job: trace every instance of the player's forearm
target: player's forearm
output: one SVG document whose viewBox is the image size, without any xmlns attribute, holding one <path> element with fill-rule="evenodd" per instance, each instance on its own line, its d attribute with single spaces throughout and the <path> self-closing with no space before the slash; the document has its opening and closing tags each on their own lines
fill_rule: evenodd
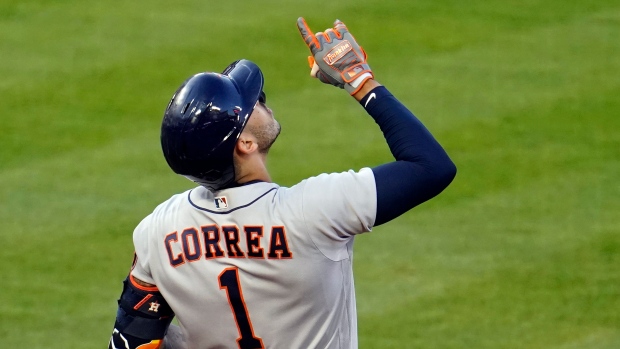
<svg viewBox="0 0 620 349">
<path fill-rule="evenodd" d="M 451 165 L 451 160 L 441 146 L 423 124 L 415 117 L 411 111 L 400 102 L 384 87 L 378 84 L 361 99 L 360 103 L 373 118 L 379 126 L 385 137 L 391 151 L 396 160 L 411 161 L 434 166 Z"/>
<path fill-rule="evenodd" d="M 456 173 L 456 167 L 439 143 L 419 120 L 385 88 L 377 83 L 361 98 L 354 96 L 373 118 L 382 130 L 391 152 L 397 161 L 373 168 L 377 187 L 377 216 L 376 225 L 386 222 L 396 217 L 419 204 L 437 195 L 450 184 Z"/>
</svg>

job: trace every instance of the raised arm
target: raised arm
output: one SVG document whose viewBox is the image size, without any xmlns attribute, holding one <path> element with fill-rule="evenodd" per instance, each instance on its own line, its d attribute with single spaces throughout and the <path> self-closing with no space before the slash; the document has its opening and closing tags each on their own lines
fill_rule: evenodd
<svg viewBox="0 0 620 349">
<path fill-rule="evenodd" d="M 451 183 L 456 174 L 456 167 L 441 146 L 421 122 L 382 85 L 373 89 L 363 97 L 359 99 L 360 103 L 373 118 L 380 128 L 396 161 L 390 162 L 373 168 L 377 190 L 377 214 L 375 226 L 390 221 L 416 206 L 436 196 Z"/>
<path fill-rule="evenodd" d="M 384 87 L 374 80 L 374 75 L 367 62 L 366 54 L 341 21 L 336 20 L 334 27 L 315 34 L 311 31 L 303 18 L 299 18 L 297 23 L 299 31 L 313 55 L 309 57 L 312 76 L 318 78 L 321 82 L 343 88 L 358 100 L 379 126 L 385 137 L 395 161 L 373 168 L 377 192 L 377 211 L 375 226 L 391 220 L 437 195 L 447 187 L 456 175 L 456 167 L 444 150 L 422 123 Z"/>
</svg>

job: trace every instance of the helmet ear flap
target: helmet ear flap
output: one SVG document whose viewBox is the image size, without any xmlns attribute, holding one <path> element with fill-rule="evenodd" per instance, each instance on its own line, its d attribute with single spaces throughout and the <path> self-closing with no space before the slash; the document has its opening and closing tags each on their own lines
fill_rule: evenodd
<svg viewBox="0 0 620 349">
<path fill-rule="evenodd" d="M 165 111 L 161 131 L 161 144 L 165 159 L 173 171 L 214 191 L 222 188 L 234 181 L 234 173 L 233 156 L 235 144 L 255 106 L 260 96 L 264 82 L 261 70 L 251 61 L 241 60 L 230 65 L 223 74 L 213 73 L 202 73 L 192 76 L 183 83 L 172 97 Z"/>
</svg>

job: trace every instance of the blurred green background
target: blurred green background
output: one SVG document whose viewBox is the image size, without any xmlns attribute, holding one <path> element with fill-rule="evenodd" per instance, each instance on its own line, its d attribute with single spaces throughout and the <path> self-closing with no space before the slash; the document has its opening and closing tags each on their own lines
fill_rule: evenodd
<svg viewBox="0 0 620 349">
<path fill-rule="evenodd" d="M 367 52 L 375 75 L 426 124 L 456 162 L 459 172 L 453 184 L 437 198 L 356 240 L 355 266 L 359 320 L 360 348 L 612 349 L 620 347 L 620 3 L 616 0 L 586 1 L 499 0 L 335 1 L 88 1 L 1 0 L 0 15 L 0 348 L 105 348 L 114 322 L 117 298 L 132 259 L 131 231 L 162 200 L 194 185 L 169 171 L 160 151 L 159 128 L 164 109 L 174 91 L 186 77 L 203 70 L 220 71 L 238 57 L 254 60 L 264 70 L 269 103 L 284 130 L 270 155 L 269 166 L 274 181 L 288 187 L 311 175 L 378 165 L 392 159 L 379 130 L 362 108 L 342 91 L 309 78 L 304 45 L 294 23 L 302 15 L 316 32 L 329 27 L 336 18 L 343 20 Z"/>
</svg>

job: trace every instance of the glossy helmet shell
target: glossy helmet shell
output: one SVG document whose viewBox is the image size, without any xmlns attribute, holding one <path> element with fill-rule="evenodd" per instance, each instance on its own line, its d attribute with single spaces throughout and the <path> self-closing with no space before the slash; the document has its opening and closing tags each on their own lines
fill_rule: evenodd
<svg viewBox="0 0 620 349">
<path fill-rule="evenodd" d="M 196 74 L 185 81 L 174 94 L 164 114 L 161 131 L 161 144 L 165 159 L 173 171 L 214 191 L 223 188 L 234 181 L 233 153 L 235 145 L 249 118 L 263 90 L 264 80 L 262 72 L 256 64 L 247 60 L 239 60 L 228 66 L 221 74 L 210 72 Z"/>
</svg>

